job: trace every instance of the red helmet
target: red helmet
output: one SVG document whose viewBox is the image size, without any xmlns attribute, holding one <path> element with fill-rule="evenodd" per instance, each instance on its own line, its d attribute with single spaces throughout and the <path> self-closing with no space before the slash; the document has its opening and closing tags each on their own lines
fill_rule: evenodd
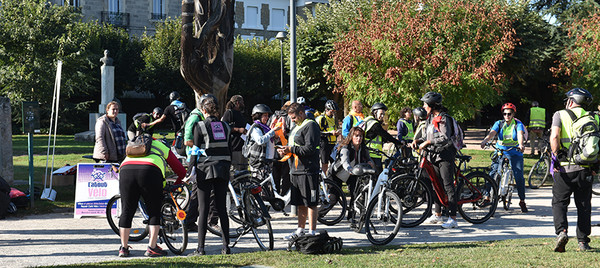
<svg viewBox="0 0 600 268">
<path fill-rule="evenodd" d="M 501 111 L 501 112 L 505 110 L 506 109 L 512 109 L 515 114 L 517 110 L 515 105 L 511 103 L 506 103 L 502 106 Z"/>
</svg>

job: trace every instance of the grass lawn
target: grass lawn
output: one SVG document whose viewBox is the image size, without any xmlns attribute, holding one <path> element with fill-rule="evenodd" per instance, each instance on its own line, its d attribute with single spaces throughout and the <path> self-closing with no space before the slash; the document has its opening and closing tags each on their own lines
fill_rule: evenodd
<svg viewBox="0 0 600 268">
<path fill-rule="evenodd" d="M 572 241 L 568 244 L 566 253 L 557 253 L 553 252 L 554 239 L 550 238 L 537 238 L 535 239 L 526 239 L 464 243 L 438 243 L 383 247 L 344 248 L 339 254 L 311 255 L 306 255 L 295 252 L 278 251 L 245 253 L 228 255 L 212 255 L 199 257 L 147 258 L 132 260 L 97 263 L 86 265 L 77 264 L 72 266 L 97 267 L 119 267 L 123 266 L 134 267 L 234 267 L 253 265 L 261 265 L 271 267 L 297 267 L 301 265 L 305 267 L 421 267 L 425 266 L 442 267 L 597 267 L 599 259 L 598 250 L 590 252 L 575 252 L 576 243 Z"/>
</svg>

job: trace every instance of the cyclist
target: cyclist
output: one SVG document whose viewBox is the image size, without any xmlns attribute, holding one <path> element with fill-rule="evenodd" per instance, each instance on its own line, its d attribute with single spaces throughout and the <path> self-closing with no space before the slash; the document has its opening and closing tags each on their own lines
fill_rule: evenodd
<svg viewBox="0 0 600 268">
<path fill-rule="evenodd" d="M 289 165 L 287 161 L 282 162 L 278 161 L 273 161 L 273 171 L 272 175 L 276 186 L 279 190 L 279 194 L 283 195 L 289 191 L 291 184 L 290 180 Z M 275 111 L 269 120 L 268 125 L 273 129 L 277 123 L 281 123 L 283 135 L 287 138 L 289 134 L 292 123 L 287 114 L 287 110 L 292 102 L 288 101 L 280 108 L 282 109 Z M 276 140 L 276 145 L 282 145 L 281 140 Z"/>
<path fill-rule="evenodd" d="M 395 144 L 399 147 L 402 143 L 390 134 L 382 127 L 382 123 L 384 119 L 385 113 L 387 111 L 387 107 L 382 103 L 375 103 L 371 108 L 371 115 L 364 119 L 364 120 L 361 124 L 365 130 L 365 135 L 367 142 L 367 147 L 382 151 L 384 142 L 391 142 Z M 371 152 L 370 155 L 374 162 L 376 167 L 379 171 L 383 170 L 382 156 L 375 152 Z"/>
<path fill-rule="evenodd" d="M 525 201 L 525 181 L 523 175 L 523 157 L 525 137 L 525 126 L 521 121 L 515 118 L 515 114 L 517 110 L 515 105 L 511 103 L 506 103 L 502 106 L 501 111 L 504 118 L 505 119 L 496 121 L 492 127 L 489 134 L 485 137 L 481 143 L 481 148 L 484 148 L 491 139 L 493 139 L 498 133 L 498 140 L 496 144 L 497 147 L 504 150 L 508 150 L 512 148 L 517 148 L 517 150 L 506 151 L 504 155 L 510 162 L 516 184 L 517 191 L 520 199 L 519 205 L 523 213 L 529 212 L 528 211 Z M 490 175 L 493 178 L 500 166 L 502 159 L 498 158 L 492 163 Z"/>
<path fill-rule="evenodd" d="M 587 251 L 591 249 L 589 245 L 591 230 L 591 201 L 592 179 L 592 168 L 588 166 L 582 166 L 572 163 L 565 159 L 566 152 L 571 145 L 571 132 L 573 121 L 570 116 L 568 110 L 572 111 L 576 116 L 583 116 L 586 112 L 582 106 L 591 104 L 592 96 L 589 91 L 581 88 L 575 88 L 566 93 L 567 101 L 566 99 L 565 109 L 555 112 L 552 119 L 550 142 L 552 151 L 553 173 L 554 182 L 552 188 L 553 197 L 552 200 L 552 210 L 555 229 L 557 236 L 556 245 L 553 251 L 560 252 L 564 252 L 568 240 L 567 231 L 568 227 L 567 214 L 571 194 L 573 194 L 577 210 L 577 227 L 576 231 L 577 239 L 579 243 L 578 250 L 583 251 Z M 599 118 L 595 115 L 597 122 Z"/>
<path fill-rule="evenodd" d="M 282 128 L 278 127 L 271 129 L 267 124 L 269 118 L 272 113 L 271 109 L 265 104 L 256 104 L 252 110 L 252 119 L 254 122 L 250 129 L 248 140 L 249 149 L 248 161 L 250 166 L 250 170 L 254 173 L 265 174 L 271 173 L 272 169 L 272 164 L 275 153 L 275 131 L 276 131 Z M 264 176 L 258 176 L 262 178 Z"/>
<path fill-rule="evenodd" d="M 413 117 L 412 110 L 408 107 L 404 107 L 400 113 L 401 118 L 397 121 L 396 127 L 397 129 L 397 139 L 403 141 L 408 144 L 412 142 L 414 138 L 415 128 L 415 122 L 413 122 Z M 406 146 L 403 150 L 403 154 L 405 157 L 411 155 L 411 148 Z"/>
<path fill-rule="evenodd" d="M 142 113 L 138 113 L 133 117 L 133 121 L 130 125 L 127 130 L 127 135 L 129 140 L 133 140 L 133 138 L 147 132 L 152 137 L 154 129 L 152 124 L 148 127 L 144 128 L 142 127 L 142 123 L 150 123 L 155 120 L 161 117 L 163 113 L 163 109 L 159 107 L 154 107 L 152 114 Z"/>
<path fill-rule="evenodd" d="M 307 118 L 310 119 L 315 120 L 315 114 L 316 110 L 310 107 L 311 106 L 307 103 L 305 98 L 301 96 L 298 96 L 296 102 L 300 104 L 304 107 Z"/>
<path fill-rule="evenodd" d="M 342 126 L 342 134 L 343 138 L 347 137 L 351 128 L 358 125 L 364 118 L 364 116 L 362 113 L 363 106 L 361 102 L 357 100 L 353 100 L 350 113 L 343 119 Z"/>
<path fill-rule="evenodd" d="M 210 197 L 211 191 L 214 191 L 214 198 L 221 225 L 222 241 L 221 254 L 230 254 L 229 241 L 229 221 L 226 209 L 226 200 L 230 175 L 231 159 L 231 151 L 230 146 L 231 130 L 228 124 L 218 119 L 218 106 L 214 99 L 208 98 L 201 103 L 202 114 L 204 114 L 205 120 L 198 122 L 194 127 L 194 146 L 191 151 L 191 160 L 189 164 L 190 167 L 195 166 L 197 170 L 197 182 L 198 212 L 199 216 L 198 223 L 198 244 L 197 248 L 190 256 L 205 255 L 204 251 L 208 213 L 208 206 L 210 202 Z M 199 151 L 204 150 L 203 154 Z"/>
<path fill-rule="evenodd" d="M 531 142 L 531 155 L 534 155 L 536 147 L 540 155 L 541 154 L 542 148 L 543 143 L 541 142 L 546 124 L 546 109 L 539 106 L 539 102 L 533 100 L 529 113 L 529 126 L 528 124 L 529 135 Z"/>
<path fill-rule="evenodd" d="M 247 121 L 244 115 L 245 106 L 243 97 L 240 95 L 233 95 L 226 105 L 226 109 L 221 119 L 221 121 L 228 123 L 232 131 L 232 135 L 230 143 L 232 154 L 232 165 L 235 170 L 247 170 L 248 166 L 247 159 L 242 156 L 242 148 L 244 141 L 241 136 L 247 134 L 246 125 L 247 125 Z"/>
<path fill-rule="evenodd" d="M 427 148 L 437 153 L 426 155 L 428 161 L 432 163 L 436 173 L 443 181 L 444 189 L 448 198 L 449 219 L 444 224 L 441 214 L 441 205 L 436 197 L 435 200 L 435 213 L 425 221 L 431 224 L 437 224 L 442 223 L 442 228 L 457 228 L 458 224 L 456 218 L 457 206 L 457 202 L 455 194 L 454 175 L 455 173 L 454 164 L 457 151 L 450 139 L 453 135 L 452 124 L 454 119 L 447 114 L 447 109 L 442 104 L 442 95 L 435 92 L 427 92 L 421 99 L 424 103 L 423 107 L 426 111 L 428 116 L 426 121 L 425 130 L 425 134 L 422 138 L 416 139 L 410 144 L 413 149 L 421 149 Z"/>
<path fill-rule="evenodd" d="M 320 152 L 321 170 L 327 174 L 329 163 L 333 161 L 331 154 L 335 145 L 337 141 L 337 137 L 342 133 L 337 127 L 337 123 L 335 119 L 335 113 L 338 109 L 337 104 L 332 100 L 328 100 L 325 104 L 325 112 L 321 115 L 316 118 L 316 122 L 319 124 L 321 132 L 320 147 Z"/>
<path fill-rule="evenodd" d="M 162 197 L 163 199 L 163 188 L 165 184 L 165 171 L 167 163 L 178 176 L 175 184 L 180 184 L 182 179 L 185 175 L 185 169 L 177 158 L 169 148 L 159 141 L 153 140 L 150 154 L 142 157 L 133 157 L 127 156 L 121 164 L 119 186 L 123 210 L 119 221 L 121 244 L 118 257 L 126 257 L 130 255 L 128 242 L 133 217 L 136 212 L 139 199 L 142 196 L 147 209 L 150 237 L 147 249 L 145 255 L 149 257 L 165 256 L 168 253 L 157 245 L 157 240 L 160 228 Z"/>
<path fill-rule="evenodd" d="M 427 111 L 422 107 L 418 107 L 413 110 L 414 120 L 416 126 L 413 139 L 415 139 L 422 138 L 425 134 L 424 130 L 425 130 L 426 121 L 427 117 Z"/>
</svg>

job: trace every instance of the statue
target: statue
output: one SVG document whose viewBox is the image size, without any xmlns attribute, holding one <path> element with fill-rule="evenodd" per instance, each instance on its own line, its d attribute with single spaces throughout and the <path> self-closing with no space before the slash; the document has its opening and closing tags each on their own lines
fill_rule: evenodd
<svg viewBox="0 0 600 268">
<path fill-rule="evenodd" d="M 103 63 L 103 66 L 113 66 L 113 59 L 109 57 L 109 50 L 104 50 L 104 57 L 101 58 L 100 61 L 101 62 Z"/>
<path fill-rule="evenodd" d="M 182 8 L 181 65 L 180 70 L 184 79 L 195 92 L 197 98 L 203 94 L 210 93 L 217 97 L 221 111 L 223 111 L 226 103 L 228 87 L 231 80 L 233 64 L 234 20 L 234 0 L 182 0 Z"/>
</svg>

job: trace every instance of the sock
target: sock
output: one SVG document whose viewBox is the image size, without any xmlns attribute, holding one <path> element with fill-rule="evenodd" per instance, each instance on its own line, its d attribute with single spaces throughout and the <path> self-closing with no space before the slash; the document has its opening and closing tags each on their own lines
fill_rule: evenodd
<svg viewBox="0 0 600 268">
<path fill-rule="evenodd" d="M 298 227 L 296 231 L 296 234 L 299 234 L 304 233 L 304 228 Z"/>
<path fill-rule="evenodd" d="M 309 234 L 312 235 L 316 235 L 317 234 L 316 230 L 310 230 Z"/>
</svg>

